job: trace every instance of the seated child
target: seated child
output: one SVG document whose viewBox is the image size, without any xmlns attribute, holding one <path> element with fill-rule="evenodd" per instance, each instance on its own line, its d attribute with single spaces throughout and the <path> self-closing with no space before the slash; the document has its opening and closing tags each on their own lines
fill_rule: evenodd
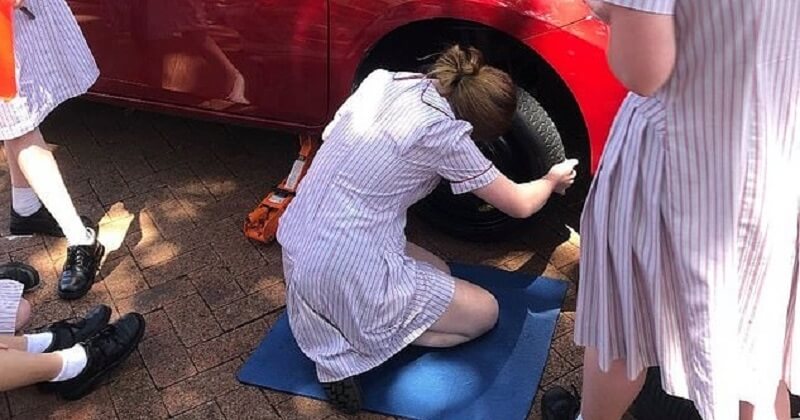
<svg viewBox="0 0 800 420">
<path fill-rule="evenodd" d="M 335 407 L 350 414 L 360 409 L 360 396 L 356 376 L 381 364 L 407 346 L 450 347 L 475 339 L 495 326 L 499 305 L 489 292 L 466 281 L 452 277 L 446 264 L 428 251 L 407 242 L 404 232 L 408 208 L 431 192 L 442 179 L 448 180 L 455 195 L 470 192 L 511 216 L 526 219 L 544 206 L 553 191 L 562 192 L 575 181 L 574 159 L 555 166 L 541 179 L 520 185 L 506 178 L 479 150 L 475 142 L 500 136 L 509 129 L 517 104 L 516 87 L 507 73 L 484 64 L 480 51 L 455 46 L 443 52 L 428 74 L 394 73 L 380 69 L 370 74 L 338 111 L 323 133 L 323 144 L 297 194 L 281 221 L 277 238 L 282 246 L 287 292 L 287 311 L 292 331 L 302 351 L 316 363 L 318 377 Z"/>
<path fill-rule="evenodd" d="M 45 383 L 45 388 L 68 400 L 78 399 L 90 392 L 95 386 L 103 382 L 109 373 L 126 359 L 136 347 L 144 332 L 145 324 L 143 317 L 135 313 L 128 314 L 109 325 L 112 309 L 102 304 L 90 310 L 84 318 L 57 322 L 33 334 L 13 335 L 26 325 L 30 317 L 30 305 L 22 296 L 23 292 L 34 289 L 39 283 L 38 275 L 32 267 L 18 263 L 0 264 L 0 373 L 0 393 L 36 383 Z"/>
</svg>

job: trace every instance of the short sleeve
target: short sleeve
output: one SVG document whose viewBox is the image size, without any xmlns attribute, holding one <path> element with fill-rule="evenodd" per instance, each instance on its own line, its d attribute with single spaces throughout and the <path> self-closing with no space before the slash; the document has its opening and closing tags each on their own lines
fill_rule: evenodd
<svg viewBox="0 0 800 420">
<path fill-rule="evenodd" d="M 439 123 L 436 128 L 434 135 L 445 136 L 449 141 L 441 142 L 440 154 L 436 166 L 436 172 L 443 178 L 450 182 L 453 194 L 461 194 L 473 191 L 488 185 L 498 177 L 500 173 L 493 163 L 484 156 L 470 136 L 471 126 L 461 121 L 455 121 Z"/>
<path fill-rule="evenodd" d="M 607 3 L 643 12 L 658 14 L 670 15 L 674 15 L 676 0 L 604 0 Z"/>
</svg>

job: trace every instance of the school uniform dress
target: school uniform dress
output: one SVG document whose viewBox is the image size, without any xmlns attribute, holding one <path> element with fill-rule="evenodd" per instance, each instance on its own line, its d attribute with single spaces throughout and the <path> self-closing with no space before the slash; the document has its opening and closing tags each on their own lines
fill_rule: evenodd
<svg viewBox="0 0 800 420">
<path fill-rule="evenodd" d="M 432 81 L 421 77 L 378 70 L 372 73 L 338 111 L 324 132 L 322 146 L 279 226 L 278 239 L 283 248 L 283 258 L 287 289 L 287 311 L 293 334 L 304 353 L 315 362 L 320 382 L 331 382 L 362 373 L 379 365 L 411 343 L 441 317 L 454 296 L 454 281 L 449 275 L 424 262 L 414 260 L 405 254 L 406 241 L 405 232 L 407 208 L 431 192 L 442 178 L 451 181 L 453 193 L 465 193 L 489 185 L 500 173 L 480 152 L 470 136 L 471 125 L 455 118 L 446 100 L 438 94 Z"/>
<path fill-rule="evenodd" d="M 793 0 L 756 1 L 606 0 L 611 3 L 646 12 L 675 15 L 678 62 L 667 84 L 651 98 L 629 94 L 618 114 L 584 209 L 582 224 L 582 255 L 576 327 L 576 343 L 597 348 L 604 370 L 616 359 L 624 359 L 631 379 L 648 366 L 660 365 L 665 391 L 694 401 L 704 419 L 728 420 L 738 418 L 738 400 L 772 406 L 779 381 L 785 379 L 795 393 L 800 392 L 800 325 L 797 321 L 800 184 L 800 2 Z"/>
<path fill-rule="evenodd" d="M 75 18 L 64 0 L 26 0 L 25 4 L 36 17 L 31 19 L 17 9 L 14 14 L 14 42 L 18 91 L 18 95 L 10 101 L 0 100 L 0 140 L 7 140 L 17 138 L 36 129 L 55 108 L 66 100 L 84 94 L 97 79 L 99 72 L 94 60 Z"/>
</svg>

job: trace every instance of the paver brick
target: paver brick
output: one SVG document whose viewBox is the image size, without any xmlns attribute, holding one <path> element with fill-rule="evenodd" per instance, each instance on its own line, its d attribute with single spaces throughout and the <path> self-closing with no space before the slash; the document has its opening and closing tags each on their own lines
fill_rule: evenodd
<svg viewBox="0 0 800 420">
<path fill-rule="evenodd" d="M 215 368 L 198 374 L 183 381 L 175 384 L 164 390 L 162 394 L 163 400 L 170 414 L 176 415 L 189 410 L 197 406 L 229 392 L 241 386 L 236 379 L 236 372 L 243 362 L 239 359 L 235 359 Z"/>
<path fill-rule="evenodd" d="M 186 347 L 192 347 L 197 344 L 222 334 L 222 330 L 206 304 L 198 294 L 194 294 L 177 301 L 164 307 L 164 310 L 171 320 L 176 332 L 178 336 Z"/>
<path fill-rule="evenodd" d="M 226 419 L 216 402 L 213 401 L 196 407 L 173 418 L 177 420 L 224 420 Z"/>
<path fill-rule="evenodd" d="M 176 334 L 172 330 L 154 337 L 140 343 L 139 347 L 139 351 L 146 366 L 156 386 L 163 388 L 171 385 L 192 376 L 197 372 L 188 354 L 187 350 L 179 340 Z"/>
<path fill-rule="evenodd" d="M 254 349 L 263 338 L 271 324 L 269 319 L 265 317 L 231 331 L 211 340 L 200 344 L 190 349 L 191 356 L 192 360 L 199 371 L 204 371 L 210 369 L 228 361 L 247 354 Z"/>
<path fill-rule="evenodd" d="M 283 282 L 276 282 L 271 286 L 260 290 L 242 299 L 233 302 L 214 311 L 214 315 L 223 329 L 227 331 L 261 317 L 265 313 L 269 313 L 285 307 L 285 287 Z"/>
<path fill-rule="evenodd" d="M 258 389 L 251 387 L 241 387 L 227 394 L 217 398 L 217 402 L 223 413 L 229 419 L 266 420 L 280 419 L 281 418 L 271 405 L 269 401 Z"/>
</svg>

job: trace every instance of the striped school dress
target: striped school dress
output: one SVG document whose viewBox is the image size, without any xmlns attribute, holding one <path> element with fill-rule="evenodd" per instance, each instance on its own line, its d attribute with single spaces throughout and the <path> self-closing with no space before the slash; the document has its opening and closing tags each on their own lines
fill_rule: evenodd
<svg viewBox="0 0 800 420">
<path fill-rule="evenodd" d="M 772 407 L 779 381 L 784 379 L 796 394 L 800 388 L 800 325 L 797 321 L 800 186 L 800 2 L 795 0 L 752 1 L 748 0 L 689 1 L 681 0 L 606 0 L 611 3 L 651 13 L 674 15 L 677 38 L 677 63 L 670 80 L 655 96 L 646 98 L 630 94 L 619 111 L 583 213 L 581 279 L 577 310 L 576 343 L 598 349 L 602 368 L 607 369 L 613 359 L 624 359 L 631 379 L 648 366 L 660 365 L 667 392 L 694 401 L 704 419 L 728 420 L 738 418 L 738 400 Z"/>
<path fill-rule="evenodd" d="M 287 311 L 292 331 L 302 351 L 316 363 L 319 381 L 331 382 L 359 374 L 376 367 L 410 344 L 442 316 L 453 297 L 454 281 L 449 275 L 424 262 L 416 261 L 405 254 L 406 242 L 405 232 L 407 208 L 431 192 L 443 177 L 451 182 L 453 193 L 465 193 L 487 185 L 500 173 L 480 152 L 470 137 L 471 125 L 455 118 L 446 100 L 439 95 L 432 81 L 421 77 L 378 70 L 372 73 L 339 110 L 322 135 L 324 142 L 296 196 L 281 220 L 277 239 L 283 247 L 284 272 L 287 284 Z"/>
<path fill-rule="evenodd" d="M 18 10 L 14 13 L 14 42 L 18 93 L 17 97 L 8 102 L 0 100 L 0 140 L 15 139 L 36 129 L 49 114 L 60 104 L 66 100 L 85 93 L 96 80 L 99 74 L 98 69 L 75 18 L 64 0 L 26 0 L 25 5 L 36 16 L 33 20 Z"/>
<path fill-rule="evenodd" d="M 12 280 L 0 279 L 0 335 L 13 335 L 15 332 L 16 320 L 19 304 L 22 297 L 24 286 L 22 283 Z"/>
</svg>

